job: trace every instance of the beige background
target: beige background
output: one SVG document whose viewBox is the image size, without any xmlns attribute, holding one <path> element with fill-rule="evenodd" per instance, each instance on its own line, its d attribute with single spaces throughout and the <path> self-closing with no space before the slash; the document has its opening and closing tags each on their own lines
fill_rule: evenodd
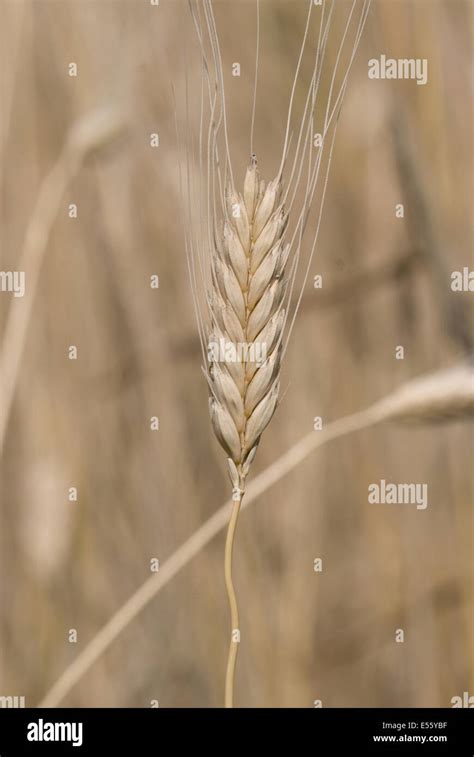
<svg viewBox="0 0 474 757">
<path fill-rule="evenodd" d="M 144 0 L 35 0 L 28 2 L 0 0 L 2 136 L 1 270 L 15 270 L 40 184 L 58 156 L 70 126 L 88 110 L 117 101 L 127 115 L 128 133 L 89 159 L 67 188 L 51 233 L 37 291 L 0 470 L 1 522 L 1 695 L 24 695 L 32 707 L 110 616 L 148 576 L 151 557 L 164 561 L 229 495 L 225 459 L 211 432 L 183 247 L 171 80 L 182 93 L 184 65 L 199 67 L 193 32 L 183 2 L 164 0 L 154 9 Z M 450 698 L 472 689 L 472 428 L 462 422 L 410 430 L 381 426 L 326 446 L 266 493 L 242 517 L 237 535 L 235 573 L 242 614 L 242 641 L 237 672 L 236 703 L 244 706 L 307 707 L 320 698 L 325 706 L 450 706 Z M 472 130 L 472 2 L 456 0 L 375 0 L 351 78 L 337 139 L 318 250 L 310 275 L 323 274 L 323 292 L 307 287 L 284 367 L 285 399 L 260 445 L 253 473 L 260 471 L 311 429 L 316 414 L 329 421 L 367 406 L 412 376 L 451 364 L 470 347 L 471 298 L 450 292 L 450 272 L 471 264 Z M 229 632 L 222 566 L 224 538 L 221 534 L 158 596 L 64 700 L 70 706 L 147 706 L 155 698 L 164 706 L 220 706 Z M 277 167 L 291 82 L 305 18 L 306 2 L 262 1 L 260 90 L 255 139 L 262 175 L 269 179 Z M 255 34 L 255 5 L 247 0 L 215 4 L 225 71 L 236 60 L 242 63 L 241 79 L 226 79 L 232 147 L 241 182 L 247 158 Z M 367 60 L 383 53 L 393 57 L 421 57 L 429 60 L 429 83 L 368 81 Z M 429 508 L 368 505 L 367 485 L 380 480 L 428 483 Z M 0 294 L 0 331 L 2 335 L 12 297 Z M 405 202 L 405 220 L 395 219 L 394 205 Z M 151 150 L 148 135 L 160 133 L 160 148 Z M 149 276 L 160 274 L 160 290 L 150 290 Z M 148 430 L 152 415 L 160 416 L 160 432 Z M 70 344 L 78 345 L 79 360 L 67 360 Z M 70 486 L 78 487 L 78 503 L 67 502 Z M 405 346 L 405 361 L 394 360 L 395 346 Z M 68 204 L 78 204 L 78 219 L 68 219 Z M 315 557 L 323 557 L 323 574 L 312 571 Z M 78 644 L 68 644 L 68 629 L 77 628 Z M 78 78 L 66 75 L 71 60 L 78 64 Z M 405 644 L 394 642 L 397 628 L 405 629 Z"/>
</svg>

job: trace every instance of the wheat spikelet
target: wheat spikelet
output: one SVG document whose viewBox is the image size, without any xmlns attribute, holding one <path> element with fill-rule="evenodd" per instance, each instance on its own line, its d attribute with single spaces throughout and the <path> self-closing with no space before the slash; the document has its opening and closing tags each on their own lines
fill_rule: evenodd
<svg viewBox="0 0 474 757">
<path fill-rule="evenodd" d="M 219 360 L 212 359 L 211 350 L 207 369 L 210 389 L 210 413 L 215 434 L 228 456 L 229 471 L 236 498 L 240 497 L 261 436 L 272 417 L 278 402 L 282 339 L 285 312 L 282 306 L 285 290 L 285 268 L 289 253 L 289 245 L 284 245 L 283 238 L 288 216 L 280 202 L 282 186 L 279 177 L 266 186 L 259 178 L 256 161 L 253 157 L 245 176 L 243 195 L 230 188 L 226 192 L 226 217 L 220 244 L 216 244 L 212 258 L 211 292 L 209 298 L 211 328 L 208 345 L 220 346 Z"/>
</svg>

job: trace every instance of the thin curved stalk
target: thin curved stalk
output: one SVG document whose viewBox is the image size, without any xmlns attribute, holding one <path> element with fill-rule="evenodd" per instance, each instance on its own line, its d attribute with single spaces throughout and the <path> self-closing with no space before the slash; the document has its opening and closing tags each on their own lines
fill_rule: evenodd
<svg viewBox="0 0 474 757">
<path fill-rule="evenodd" d="M 233 581 L 232 571 L 233 557 L 233 547 L 235 539 L 235 535 L 242 498 L 233 501 L 231 515 L 229 522 L 226 539 L 225 552 L 225 580 L 229 603 L 231 622 L 231 635 L 229 649 L 225 683 L 225 708 L 233 708 L 233 699 L 235 672 L 236 663 L 240 641 L 240 625 L 237 599 Z"/>
</svg>

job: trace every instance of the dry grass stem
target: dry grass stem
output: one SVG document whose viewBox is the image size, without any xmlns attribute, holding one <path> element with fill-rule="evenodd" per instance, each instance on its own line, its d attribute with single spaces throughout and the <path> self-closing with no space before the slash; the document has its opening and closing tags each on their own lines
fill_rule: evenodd
<svg viewBox="0 0 474 757">
<path fill-rule="evenodd" d="M 24 245 L 18 268 L 24 273 L 27 284 L 25 297 L 20 300 L 16 299 L 11 303 L 4 332 L 0 361 L 0 391 L 2 400 L 0 407 L 0 460 L 3 452 L 5 438 L 30 320 L 43 261 L 46 253 L 50 235 L 66 189 L 88 154 L 114 139 L 124 128 L 123 116 L 113 108 L 102 108 L 87 115 L 72 127 L 61 152 L 54 166 L 42 182 L 34 209 L 26 231 Z"/>
</svg>

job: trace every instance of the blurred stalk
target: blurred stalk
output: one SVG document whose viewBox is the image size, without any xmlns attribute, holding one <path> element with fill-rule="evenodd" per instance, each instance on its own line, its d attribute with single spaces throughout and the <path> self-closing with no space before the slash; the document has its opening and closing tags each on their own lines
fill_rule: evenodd
<svg viewBox="0 0 474 757">
<path fill-rule="evenodd" d="M 406 197 L 405 203 L 410 209 L 409 218 L 413 219 L 412 226 L 412 234 L 432 271 L 437 289 L 437 299 L 440 303 L 442 322 L 452 340 L 462 348 L 465 353 L 472 352 L 474 344 L 464 303 L 461 298 L 452 295 L 449 285 L 450 278 L 443 249 L 439 241 L 439 236 L 428 199 L 427 183 L 424 179 L 424 173 L 420 166 L 420 155 L 416 154 L 410 138 L 407 120 L 397 101 L 391 120 L 391 128 L 393 137 L 395 157 L 401 184 Z"/>
<path fill-rule="evenodd" d="M 67 187 L 78 172 L 87 155 L 108 143 L 124 129 L 123 117 L 115 109 L 108 107 L 94 111 L 73 125 L 56 162 L 41 184 L 36 202 L 27 229 L 22 253 L 18 265 L 17 270 L 25 273 L 26 289 L 24 297 L 12 300 L 7 317 L 0 357 L 0 395 L 2 399 L 0 407 L 0 460 L 3 454 L 5 439 L 32 312 L 42 266 L 46 253 L 52 229 Z"/>
</svg>

